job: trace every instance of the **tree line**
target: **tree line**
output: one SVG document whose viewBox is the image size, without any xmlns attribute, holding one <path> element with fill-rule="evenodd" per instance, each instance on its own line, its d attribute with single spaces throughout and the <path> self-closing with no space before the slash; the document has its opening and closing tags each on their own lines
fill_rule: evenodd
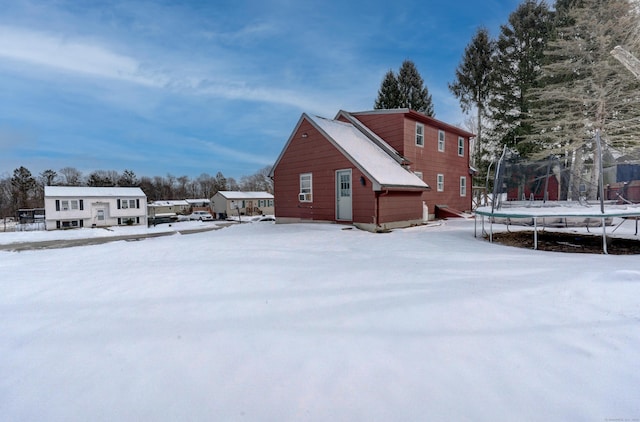
<svg viewBox="0 0 640 422">
<path fill-rule="evenodd" d="M 44 206 L 44 186 L 51 186 L 130 187 L 140 187 L 146 195 L 149 201 L 157 200 L 210 198 L 220 191 L 228 190 L 241 191 L 265 191 L 273 194 L 272 180 L 269 178 L 270 166 L 265 167 L 250 176 L 242 176 L 239 181 L 231 177 L 226 177 L 219 171 L 215 176 L 205 173 L 193 179 L 187 176 L 176 176 L 169 174 L 165 176 L 137 177 L 133 170 L 125 169 L 122 173 L 112 170 L 97 170 L 85 175 L 77 169 L 72 167 L 66 167 L 57 171 L 50 169 L 45 170 L 37 175 L 33 175 L 30 170 L 22 166 L 15 169 L 12 174 L 0 178 L 0 217 L 15 216 L 18 209 L 29 208 L 40 208 Z"/>
<path fill-rule="evenodd" d="M 597 169 L 594 137 L 598 133 L 609 147 L 617 149 L 620 155 L 631 155 L 636 161 L 640 160 L 638 153 L 640 121 L 640 82 L 609 53 L 618 45 L 637 54 L 640 50 L 640 17 L 637 2 L 625 0 L 556 0 L 553 9 L 546 1 L 525 0 L 511 13 L 494 39 L 485 27 L 479 27 L 466 47 L 449 88 L 468 117 L 467 124 L 476 135 L 472 152 L 472 165 L 479 170 L 478 177 L 484 179 L 490 162 L 506 148 L 515 156 L 525 159 L 539 159 L 553 156 L 578 167 L 588 162 Z M 384 77 L 374 104 L 375 108 L 411 108 L 431 116 L 435 115 L 429 94 L 413 62 L 405 61 L 397 74 L 390 70 Z M 597 171 L 591 171 L 591 178 L 597 177 Z"/>
<path fill-rule="evenodd" d="M 555 158 L 565 162 L 567 168 L 581 169 L 586 165 L 592 166 L 590 186 L 596 187 L 599 170 L 596 136 L 600 137 L 608 148 L 617 152 L 619 156 L 630 153 L 637 162 L 638 154 L 640 119 L 640 84 L 637 78 L 610 54 L 617 44 L 637 53 L 640 46 L 640 16 L 635 3 L 627 0 L 556 0 L 553 10 L 545 1 L 525 0 L 512 12 L 496 38 L 491 38 L 485 28 L 479 28 L 465 50 L 454 80 L 448 87 L 459 100 L 464 112 L 474 112 L 476 139 L 473 164 L 485 172 L 489 162 L 505 148 L 514 155 L 527 159 Z M 587 193 L 590 198 L 596 198 L 597 187 Z"/>
</svg>

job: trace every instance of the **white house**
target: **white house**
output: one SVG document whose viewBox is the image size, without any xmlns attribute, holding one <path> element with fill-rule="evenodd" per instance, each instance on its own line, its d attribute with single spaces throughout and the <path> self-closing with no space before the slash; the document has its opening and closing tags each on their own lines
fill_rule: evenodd
<svg viewBox="0 0 640 422">
<path fill-rule="evenodd" d="M 134 187 L 82 187 L 60 186 L 45 186 L 45 214 L 47 230 L 81 227 L 101 227 L 118 225 L 147 224 L 147 201 L 146 196 L 140 188 Z"/>
<path fill-rule="evenodd" d="M 239 215 L 274 215 L 274 196 L 267 192 L 252 192 L 230 191 L 218 191 L 212 199 L 212 207 L 214 212 L 219 219 L 224 216 Z"/>
</svg>

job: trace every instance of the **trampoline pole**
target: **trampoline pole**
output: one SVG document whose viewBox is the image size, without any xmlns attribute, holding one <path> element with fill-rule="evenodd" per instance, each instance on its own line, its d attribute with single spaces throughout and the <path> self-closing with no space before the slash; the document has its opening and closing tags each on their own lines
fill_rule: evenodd
<svg viewBox="0 0 640 422">
<path fill-rule="evenodd" d="M 537 230 L 537 217 L 534 217 L 534 250 L 537 250 L 538 235 Z"/>
<path fill-rule="evenodd" d="M 608 254 L 607 245 L 606 226 L 605 221 L 605 217 L 602 217 L 603 235 L 603 250 L 604 254 Z"/>
</svg>

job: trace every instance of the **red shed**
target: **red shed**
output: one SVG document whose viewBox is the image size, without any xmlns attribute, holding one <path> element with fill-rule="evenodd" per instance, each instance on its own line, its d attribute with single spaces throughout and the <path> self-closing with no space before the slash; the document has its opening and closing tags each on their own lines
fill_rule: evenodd
<svg viewBox="0 0 640 422">
<path fill-rule="evenodd" d="M 270 172 L 274 182 L 275 214 L 279 222 L 319 221 L 352 223 L 365 229 L 373 231 L 422 223 L 428 218 L 428 210 L 434 211 L 437 205 L 470 210 L 471 196 L 467 189 L 470 181 L 468 161 L 468 141 L 472 134 L 410 110 L 400 109 L 353 113 L 340 111 L 334 120 L 303 114 Z M 447 189 L 446 179 L 452 180 L 453 189 Z"/>
</svg>

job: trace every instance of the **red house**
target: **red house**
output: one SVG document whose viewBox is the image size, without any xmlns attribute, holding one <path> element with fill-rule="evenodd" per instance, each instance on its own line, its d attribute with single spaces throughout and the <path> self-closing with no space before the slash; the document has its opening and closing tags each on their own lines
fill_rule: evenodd
<svg viewBox="0 0 640 422">
<path fill-rule="evenodd" d="M 441 210 L 471 210 L 471 181 L 469 169 L 469 139 L 473 134 L 409 109 L 395 109 L 350 113 L 341 110 L 333 120 L 303 113 L 271 171 L 274 182 L 275 212 L 278 222 L 296 222 L 315 221 L 351 223 L 364 229 L 375 231 L 420 224 Z"/>
</svg>

